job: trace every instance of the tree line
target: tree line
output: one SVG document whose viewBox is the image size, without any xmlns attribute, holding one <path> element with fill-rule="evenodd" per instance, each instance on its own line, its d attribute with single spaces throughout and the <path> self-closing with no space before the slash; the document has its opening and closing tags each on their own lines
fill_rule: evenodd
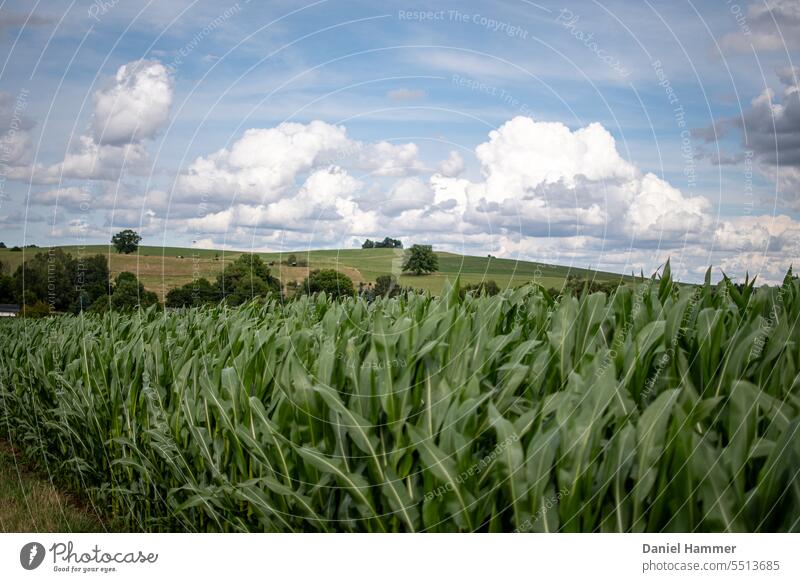
<svg viewBox="0 0 800 582">
<path fill-rule="evenodd" d="M 56 313 L 103 312 L 109 310 L 124 310 L 160 304 L 158 296 L 145 288 L 134 273 L 123 272 L 111 278 L 107 256 L 100 254 L 75 257 L 59 248 L 47 248 L 8 273 L 0 261 L 0 303 L 19 303 L 25 316 L 40 316 Z M 343 273 L 332 269 L 312 269 L 302 282 L 292 282 L 283 289 L 280 280 L 271 274 L 269 266 L 257 254 L 242 254 L 218 274 L 214 281 L 200 278 L 168 291 L 163 306 L 174 308 L 220 304 L 238 305 L 257 299 L 278 298 L 285 299 L 302 294 L 324 293 L 335 298 L 358 296 L 371 300 L 378 297 L 391 297 L 414 291 L 412 287 L 403 287 L 394 275 L 380 275 L 374 283 L 354 285 L 353 281 Z M 402 271 L 420 276 L 438 271 L 438 258 L 431 245 L 414 245 L 405 251 Z M 127 254 L 135 252 L 142 239 L 134 230 L 126 229 L 114 235 L 110 241 L 118 253 Z M 364 248 L 402 248 L 402 241 L 387 237 L 381 242 L 366 241 Z M 298 261 L 293 254 L 284 263 L 293 266 L 308 266 L 306 261 Z M 480 291 L 486 293 L 495 290 L 482 285 Z"/>
<path fill-rule="evenodd" d="M 9 273 L 0 262 L 0 303 L 18 303 L 24 316 L 40 316 L 55 313 L 77 313 L 83 311 L 101 312 L 110 309 L 127 309 L 139 306 L 147 307 L 158 303 L 158 295 L 145 289 L 134 273 L 122 272 L 112 279 L 109 272 L 107 257 L 101 254 L 75 257 L 59 248 L 39 252 Z"/>
</svg>

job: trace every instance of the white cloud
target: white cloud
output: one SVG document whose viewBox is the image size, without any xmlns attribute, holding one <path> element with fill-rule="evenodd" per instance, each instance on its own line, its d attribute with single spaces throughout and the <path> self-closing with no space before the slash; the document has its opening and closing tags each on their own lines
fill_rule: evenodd
<svg viewBox="0 0 800 582">
<path fill-rule="evenodd" d="M 273 128 L 248 130 L 232 146 L 199 158 L 178 178 L 175 201 L 159 189 L 144 195 L 115 181 L 91 198 L 92 208 L 114 210 L 106 215 L 106 226 L 132 225 L 144 231 L 182 233 L 192 239 L 241 248 L 290 249 L 349 246 L 362 238 L 401 237 L 406 243 L 423 241 L 443 250 L 539 260 L 582 267 L 591 266 L 622 272 L 641 269 L 649 273 L 671 256 L 676 271 L 683 277 L 702 278 L 702 268 L 711 262 L 731 270 L 754 267 L 759 252 L 785 269 L 791 257 L 798 257 L 799 224 L 787 216 L 725 219 L 712 228 L 711 202 L 700 196 L 687 196 L 657 175 L 643 172 L 619 155 L 613 136 L 598 123 L 571 131 L 564 125 L 517 117 L 504 124 L 475 149 L 484 179 L 473 181 L 456 177 L 464 159 L 454 153 L 438 164 L 438 172 L 423 167 L 416 144 L 366 143 L 348 138 L 345 128 L 317 121 L 306 124 L 286 123 Z M 99 145 L 86 135 L 84 156 L 68 157 L 64 164 L 72 174 L 88 174 L 96 156 L 142 145 Z M 33 194 L 33 202 L 76 207 L 86 194 L 81 188 L 67 187 Z M 79 225 L 71 223 L 62 232 L 75 232 Z M 107 169 L 115 165 L 108 158 L 99 164 Z M 170 223 L 160 211 L 170 206 Z"/>
<path fill-rule="evenodd" d="M 666 235 L 670 238 L 688 233 L 697 233 L 705 231 L 711 223 L 709 212 L 711 205 L 707 199 L 701 196 L 688 198 L 670 184 L 651 173 L 635 181 L 638 187 L 632 198 L 627 214 L 630 231 L 638 237 L 646 239 L 657 239 Z"/>
<path fill-rule="evenodd" d="M 245 192 L 233 205 L 181 223 L 196 238 L 242 237 L 244 232 L 256 233 L 257 244 L 290 249 L 292 244 L 347 246 L 355 239 L 390 235 L 413 241 L 421 238 L 443 250 L 533 258 L 584 267 L 590 265 L 625 272 L 642 269 L 650 273 L 670 255 L 682 276 L 701 277 L 700 265 L 764 245 L 772 252 L 793 253 L 787 241 L 796 235 L 796 223 L 785 216 L 768 226 L 764 216 L 750 224 L 740 219 L 720 223 L 714 232 L 710 201 L 700 196 L 687 196 L 657 175 L 643 172 L 619 156 L 613 136 L 598 123 L 572 131 L 564 125 L 517 117 L 506 123 L 475 149 L 485 179 L 475 182 L 437 172 L 426 179 L 407 173 L 394 182 L 387 179 L 387 159 L 417 160 L 417 149 L 383 142 L 372 144 L 349 140 L 344 129 L 320 123 L 249 132 L 231 148 L 201 159 L 214 172 L 196 172 L 205 179 L 196 191 L 232 194 L 240 188 Z M 330 157 L 346 160 L 357 168 L 368 160 L 374 172 L 357 180 L 342 166 L 317 167 Z M 273 191 L 266 188 L 267 182 L 249 192 L 243 176 L 263 176 L 272 176 Z M 299 146 L 287 147 L 293 135 L 301 136 Z M 717 250 L 712 253 L 706 248 L 714 238 Z M 284 149 L 273 156 L 269 147 Z"/>
<path fill-rule="evenodd" d="M 125 64 L 119 68 L 111 86 L 98 91 L 94 94 L 94 113 L 91 124 L 91 133 L 96 143 L 117 145 L 140 142 L 145 139 L 152 139 L 160 129 L 166 125 L 169 120 L 169 112 L 172 99 L 172 83 L 167 68 L 158 61 L 141 60 Z"/>
<path fill-rule="evenodd" d="M 800 224 L 785 214 L 775 216 L 747 216 L 732 218 L 721 222 L 717 227 L 714 234 L 714 244 L 720 250 L 735 252 L 780 252 L 796 256 L 800 251 Z"/>
<path fill-rule="evenodd" d="M 342 197 L 348 197 L 357 191 L 362 187 L 362 183 L 348 174 L 344 169 L 334 166 L 325 169 L 316 171 L 308 177 L 300 191 L 300 196 L 315 204 L 329 204 Z"/>
<path fill-rule="evenodd" d="M 250 129 L 228 149 L 222 149 L 209 156 L 198 158 L 179 179 L 178 187 L 182 194 L 189 197 L 199 194 L 210 194 L 214 197 L 230 197 L 237 195 L 239 201 L 259 203 L 276 201 L 294 185 L 299 174 L 309 170 L 321 161 L 325 154 L 331 155 L 346 148 L 352 143 L 347 136 L 344 127 L 331 125 L 321 121 L 313 121 L 306 125 L 298 123 L 283 123 L 272 129 Z"/>
<path fill-rule="evenodd" d="M 188 221 L 189 230 L 199 233 L 222 233 L 240 227 L 259 227 L 275 229 L 312 230 L 319 224 L 325 222 L 340 223 L 344 225 L 348 217 L 353 215 L 355 204 L 352 200 L 353 195 L 361 188 L 362 183 L 351 176 L 344 170 L 338 167 L 334 166 L 312 173 L 300 189 L 268 204 L 255 204 L 237 203 L 225 209 Z"/>
<path fill-rule="evenodd" d="M 631 179 L 635 174 L 635 168 L 619 156 L 613 136 L 597 122 L 572 132 L 564 124 L 556 122 L 536 122 L 531 117 L 517 116 L 489 134 L 489 141 L 476 147 L 476 154 L 483 167 L 487 187 L 486 198 L 493 201 L 500 201 L 507 197 L 519 197 L 535 189 L 541 185 L 562 182 L 568 188 L 574 188 L 577 177 L 582 176 L 590 180 Z"/>
<path fill-rule="evenodd" d="M 407 210 L 416 209 L 424 209 L 434 202 L 434 193 L 429 184 L 418 177 L 407 177 L 397 181 L 387 193 L 368 193 L 359 200 L 359 207 L 369 211 L 374 210 L 386 216 L 395 216 Z"/>
<path fill-rule="evenodd" d="M 687 197 L 667 182 L 650 173 L 644 174 L 618 154 L 614 138 L 602 125 L 595 123 L 573 131 L 558 122 L 538 122 L 520 115 L 489 134 L 489 141 L 476 147 L 476 154 L 482 165 L 485 182 L 484 192 L 474 189 L 471 202 L 475 213 L 484 213 L 487 221 L 509 229 L 514 228 L 527 235 L 549 234 L 559 236 L 606 232 L 610 235 L 631 236 L 647 240 L 677 240 L 686 234 L 703 232 L 710 223 L 710 203 L 704 197 Z"/>
<path fill-rule="evenodd" d="M 464 160 L 457 151 L 454 150 L 449 152 L 448 158 L 439 162 L 438 169 L 440 174 L 446 177 L 456 177 L 463 173 L 465 166 Z"/>
<path fill-rule="evenodd" d="M 63 179 L 80 179 L 117 180 L 121 178 L 125 172 L 140 173 L 146 168 L 149 157 L 144 145 L 137 143 L 132 143 L 119 145 L 99 144 L 89 136 L 81 136 L 77 147 L 69 152 L 61 163 L 44 168 L 37 168 L 34 172 L 34 179 L 47 183 L 59 182 Z"/>
<path fill-rule="evenodd" d="M 127 173 L 140 174 L 146 172 L 149 156 L 143 140 L 150 139 L 168 122 L 169 110 L 172 98 L 172 83 L 165 67 L 157 61 L 134 61 L 120 67 L 110 86 L 95 93 L 93 116 L 87 133 L 78 137 L 61 162 L 50 165 L 38 164 L 17 169 L 9 174 L 12 179 L 29 180 L 34 183 L 52 184 L 67 179 L 82 179 L 118 181 Z"/>
<path fill-rule="evenodd" d="M 377 177 L 400 177 L 425 172 L 427 167 L 418 159 L 419 149 L 415 143 L 395 144 L 386 141 L 382 141 L 372 144 L 357 143 L 355 161 L 355 166 Z"/>
<path fill-rule="evenodd" d="M 349 138 L 344 127 L 315 120 L 307 124 L 295 123 L 283 123 L 274 128 L 250 129 L 228 149 L 222 149 L 210 155 L 198 157 L 178 179 L 178 193 L 182 200 L 196 199 L 200 195 L 209 197 L 214 202 L 224 202 L 236 196 L 236 201 L 255 204 L 275 202 L 290 194 L 304 174 L 334 163 L 355 168 L 374 177 L 400 177 L 422 172 L 425 168 L 418 158 L 419 150 L 414 143 L 396 144 L 385 141 L 374 143 L 363 143 Z"/>
</svg>

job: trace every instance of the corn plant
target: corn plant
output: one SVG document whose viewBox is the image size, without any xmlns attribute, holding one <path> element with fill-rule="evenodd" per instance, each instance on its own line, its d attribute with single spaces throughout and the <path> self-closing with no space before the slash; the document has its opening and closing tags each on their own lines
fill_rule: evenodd
<svg viewBox="0 0 800 582">
<path fill-rule="evenodd" d="M 800 531 L 800 284 L 790 271 L 781 287 L 734 286 L 729 280 L 697 286 L 675 285 L 667 269 L 661 275 L 615 292 L 556 298 L 531 285 L 491 297 L 460 294 L 456 283 L 437 297 L 417 293 L 367 302 L 357 298 L 333 300 L 323 294 L 248 306 L 74 316 L 1 322 L 0 411 L 4 436 L 62 485 L 81 494 L 134 529 L 148 531 L 415 531 L 651 532 L 656 531 Z"/>
</svg>

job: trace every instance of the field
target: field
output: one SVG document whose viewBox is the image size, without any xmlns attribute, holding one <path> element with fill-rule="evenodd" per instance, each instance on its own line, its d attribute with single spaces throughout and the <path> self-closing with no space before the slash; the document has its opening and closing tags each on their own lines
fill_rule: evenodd
<svg viewBox="0 0 800 582">
<path fill-rule="evenodd" d="M 502 288 L 515 287 L 534 281 L 548 288 L 560 288 L 569 273 L 600 282 L 609 281 L 632 280 L 631 276 L 516 260 L 462 255 L 438 252 L 440 271 L 429 276 L 401 275 L 402 251 L 390 249 L 347 249 L 343 250 L 317 250 L 280 253 L 258 253 L 266 260 L 275 262 L 271 272 L 285 284 L 291 281 L 302 281 L 310 269 L 333 268 L 341 271 L 351 278 L 355 284 L 373 282 L 378 275 L 395 273 L 403 286 L 439 293 L 447 280 L 453 281 L 458 276 L 464 284 L 493 280 Z M 120 255 L 105 245 L 79 247 L 60 247 L 76 256 L 83 254 L 108 254 L 112 277 L 125 270 L 135 273 L 148 290 L 156 292 L 162 300 L 169 289 L 185 284 L 198 277 L 213 280 L 226 264 L 236 259 L 241 253 L 237 252 L 171 247 L 140 247 L 138 254 Z M 0 248 L 0 261 L 10 269 L 15 269 L 23 260 L 23 253 Z M 307 261 L 309 267 L 293 267 L 282 264 L 290 254 Z M 24 249 L 26 258 L 47 249 Z"/>
<path fill-rule="evenodd" d="M 66 490 L 80 492 L 124 527 L 137 531 L 420 531 L 710 532 L 800 531 L 800 281 L 789 276 L 781 288 L 719 286 L 678 287 L 667 276 L 617 290 L 554 300 L 531 285 L 490 297 L 462 296 L 447 285 L 438 296 L 418 294 L 368 303 L 358 297 L 337 302 L 317 296 L 243 307 L 61 317 L 0 322 L 0 390 L 3 436 Z M 365 277 L 381 267 L 364 261 Z"/>
</svg>

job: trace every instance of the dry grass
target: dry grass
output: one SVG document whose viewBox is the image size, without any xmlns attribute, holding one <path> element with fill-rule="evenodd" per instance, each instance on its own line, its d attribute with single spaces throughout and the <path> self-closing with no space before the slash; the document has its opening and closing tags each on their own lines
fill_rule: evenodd
<svg viewBox="0 0 800 582">
<path fill-rule="evenodd" d="M 134 273 L 148 290 L 155 292 L 162 302 L 169 289 L 189 283 L 198 278 L 203 277 L 213 282 L 226 265 L 234 261 L 236 255 L 227 254 L 224 259 L 187 257 L 122 255 L 114 254 L 110 256 L 110 269 L 112 278 L 124 270 Z M 271 273 L 279 279 L 284 287 L 291 282 L 301 282 L 308 274 L 310 270 L 320 268 L 334 268 L 334 265 L 322 264 L 313 264 L 307 267 L 293 267 L 283 264 L 270 266 Z M 353 280 L 355 285 L 367 280 L 357 268 L 335 265 L 338 270 Z"/>
<path fill-rule="evenodd" d="M 27 470 L 13 450 L 6 443 L 0 443 L 0 532 L 40 532 L 53 533 L 106 531 L 103 522 L 89 509 L 82 506 L 76 499 L 61 492 L 48 480 Z"/>
<path fill-rule="evenodd" d="M 168 290 L 189 283 L 195 279 L 202 277 L 213 281 L 226 265 L 233 261 L 233 257 L 226 255 L 225 259 L 201 258 L 187 256 L 183 258 L 168 256 L 126 255 L 110 254 L 110 270 L 112 278 L 124 270 L 134 273 L 148 290 L 155 292 L 162 302 Z"/>
</svg>

